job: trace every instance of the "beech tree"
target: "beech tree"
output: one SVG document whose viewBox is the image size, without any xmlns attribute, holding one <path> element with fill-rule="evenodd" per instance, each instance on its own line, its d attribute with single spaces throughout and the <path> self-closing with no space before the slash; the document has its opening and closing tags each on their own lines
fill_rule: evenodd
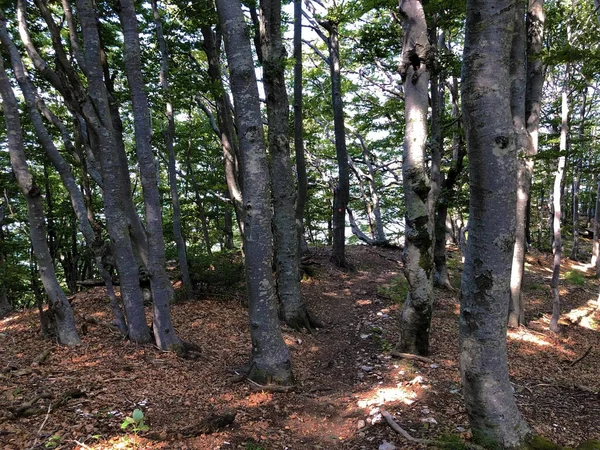
<svg viewBox="0 0 600 450">
<path fill-rule="evenodd" d="M 510 293 L 510 277 L 516 209 L 516 161 L 519 142 L 512 115 L 514 99 L 511 94 L 512 51 L 515 30 L 523 29 L 515 23 L 524 19 L 517 14 L 514 1 L 468 0 L 462 81 L 463 117 L 466 133 L 470 176 L 469 235 L 461 289 L 460 334 L 460 362 L 464 397 L 475 441 L 491 447 L 517 448 L 529 438 L 530 430 L 518 410 L 509 379 L 506 351 L 507 322 Z"/>
<path fill-rule="evenodd" d="M 38 264 L 40 276 L 51 306 L 50 313 L 60 343 L 70 346 L 77 345 L 81 342 L 76 329 L 73 311 L 57 279 L 54 266 L 48 246 L 45 218 L 40 188 L 36 184 L 29 170 L 25 153 L 18 103 L 6 74 L 2 57 L 0 57 L 0 93 L 3 103 L 4 116 L 8 137 L 9 150 L 12 168 L 21 190 L 27 201 L 28 216 L 30 224 L 30 238 Z M 5 18 L 0 14 L 0 21 L 4 24 Z"/>
<path fill-rule="evenodd" d="M 224 31 L 224 39 L 235 109 L 243 174 L 244 240 L 246 275 L 248 294 L 250 329 L 252 342 L 252 358 L 247 377 L 260 383 L 290 384 L 293 380 L 290 353 L 284 341 L 279 326 L 273 276 L 271 266 L 273 251 L 271 225 L 272 220 L 270 183 L 259 96 L 247 27 L 239 0 L 217 0 L 216 4 L 221 26 Z"/>
<path fill-rule="evenodd" d="M 405 91 L 405 114 L 406 126 L 402 168 L 405 203 L 406 241 L 403 255 L 405 276 L 408 282 L 409 291 L 403 307 L 400 328 L 399 351 L 427 355 L 429 351 L 429 339 L 433 300 L 433 213 L 430 209 L 428 199 L 431 194 L 431 188 L 425 165 L 425 148 L 427 140 L 427 120 L 429 79 L 430 47 L 423 8 L 420 0 L 407 0 L 400 3 L 404 30 L 401 72 L 403 76 Z"/>
</svg>

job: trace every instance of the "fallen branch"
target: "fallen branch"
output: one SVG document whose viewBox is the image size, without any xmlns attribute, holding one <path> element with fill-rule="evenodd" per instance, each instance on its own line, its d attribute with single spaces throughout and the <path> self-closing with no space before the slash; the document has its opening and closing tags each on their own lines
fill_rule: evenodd
<svg viewBox="0 0 600 450">
<path fill-rule="evenodd" d="M 398 352 L 394 350 L 391 353 L 392 356 L 399 358 L 418 361 L 430 364 L 435 362 L 432 359 L 425 357 L 417 355 L 406 353 Z"/>
<path fill-rule="evenodd" d="M 389 426 L 397 433 L 410 442 L 426 445 L 434 445 L 442 447 L 444 442 L 428 439 L 424 439 L 416 438 L 412 436 L 398 424 L 386 410 L 380 407 L 380 413 L 385 419 Z"/>
<path fill-rule="evenodd" d="M 592 348 L 592 346 L 591 346 L 583 353 L 584 354 L 570 363 L 570 367 L 572 367 L 578 363 L 586 357 L 591 352 Z"/>
<path fill-rule="evenodd" d="M 262 385 L 246 377 L 247 381 L 251 383 L 251 387 L 253 390 L 269 392 L 281 392 L 283 393 L 288 392 L 294 388 L 294 386 L 290 386 L 276 385 L 275 384 L 269 385 Z"/>
<path fill-rule="evenodd" d="M 32 366 L 38 366 L 43 363 L 44 363 L 51 353 L 51 349 L 46 349 L 36 357 L 32 363 Z"/>
<path fill-rule="evenodd" d="M 398 424 L 386 410 L 380 407 L 379 411 L 386 421 L 391 428 L 397 433 L 410 442 L 418 444 L 435 446 L 441 448 L 445 448 L 449 447 L 449 443 L 443 441 L 437 440 L 416 438 L 412 436 Z M 466 448 L 474 450 L 485 450 L 485 448 L 476 444 L 468 442 L 464 442 Z"/>
</svg>

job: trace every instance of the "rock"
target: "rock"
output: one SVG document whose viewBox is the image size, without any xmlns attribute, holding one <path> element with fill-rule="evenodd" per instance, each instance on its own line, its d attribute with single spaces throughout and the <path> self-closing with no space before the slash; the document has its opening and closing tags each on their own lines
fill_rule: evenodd
<svg viewBox="0 0 600 450">
<path fill-rule="evenodd" d="M 392 444 L 386 441 L 382 441 L 384 442 L 379 446 L 378 450 L 394 450 L 396 449 L 395 445 Z"/>
<path fill-rule="evenodd" d="M 422 422 L 433 424 L 437 424 L 438 423 L 435 418 L 431 417 L 427 417 L 427 418 L 422 419 Z"/>
<path fill-rule="evenodd" d="M 361 365 L 361 370 L 368 373 L 369 371 L 370 373 L 373 369 L 373 367 L 372 366 L 364 365 L 362 367 Z"/>
<path fill-rule="evenodd" d="M 359 430 L 365 427 L 366 425 L 365 421 L 361 419 L 357 423 L 357 429 Z"/>
</svg>

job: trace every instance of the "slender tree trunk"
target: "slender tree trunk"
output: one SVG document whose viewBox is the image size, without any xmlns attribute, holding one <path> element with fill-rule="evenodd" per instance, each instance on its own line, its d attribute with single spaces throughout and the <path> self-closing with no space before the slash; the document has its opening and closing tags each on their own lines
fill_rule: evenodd
<svg viewBox="0 0 600 450">
<path fill-rule="evenodd" d="M 435 219 L 434 268 L 434 285 L 442 287 L 451 288 L 450 280 L 448 276 L 446 247 L 448 207 L 456 194 L 455 187 L 459 177 L 463 170 L 465 151 L 464 141 L 458 128 L 459 122 L 456 123 L 453 139 L 453 150 L 452 165 L 448 172 L 441 182 L 441 189 L 439 198 L 436 205 Z M 458 80 L 454 76 L 450 90 L 452 98 L 452 116 L 457 122 L 460 116 L 460 111 L 458 95 Z"/>
<path fill-rule="evenodd" d="M 460 361 L 464 398 L 475 441 L 490 448 L 518 448 L 527 440 L 530 430 L 517 408 L 508 374 L 506 347 L 507 318 L 509 305 L 511 261 L 514 244 L 516 201 L 516 162 L 518 143 L 511 111 L 510 61 L 514 27 L 516 18 L 514 0 L 468 0 L 462 81 L 463 116 L 467 140 L 470 175 L 469 234 L 461 286 L 460 339 Z"/>
<path fill-rule="evenodd" d="M 294 329 L 311 328 L 311 322 L 300 289 L 300 278 L 296 213 L 295 207 L 296 197 L 290 154 L 289 137 L 289 106 L 284 73 L 286 57 L 282 39 L 281 0 L 261 0 L 261 32 L 264 84 L 266 96 L 268 123 L 268 146 L 270 154 L 270 171 L 273 194 L 275 259 L 277 271 L 277 291 L 281 305 L 283 318 L 287 325 Z"/>
<path fill-rule="evenodd" d="M 57 280 L 47 241 L 47 236 L 42 199 L 40 189 L 36 186 L 27 164 L 21 128 L 18 103 L 6 74 L 2 59 L 0 57 L 0 94 L 3 102 L 4 116 L 7 131 L 10 157 L 12 168 L 20 188 L 26 198 L 32 245 L 39 265 L 39 273 L 50 302 L 59 342 L 70 346 L 77 345 L 81 342 L 76 329 L 74 314 L 64 292 L 60 286 Z M 4 18 L 0 16 L 1 26 L 5 27 Z"/>
<path fill-rule="evenodd" d="M 213 83 L 212 92 L 217 113 L 218 132 L 222 147 L 224 157 L 226 181 L 230 197 L 235 210 L 240 233 L 243 238 L 244 230 L 244 212 L 242 204 L 242 195 L 243 185 L 239 146 L 232 117 L 232 112 L 228 102 L 222 80 L 220 57 L 220 35 L 213 32 L 210 26 L 203 26 L 201 30 L 204 40 L 203 48 L 207 56 L 208 68 L 208 73 Z"/>
<path fill-rule="evenodd" d="M 582 157 L 578 157 L 574 159 L 573 181 L 572 188 L 573 203 L 572 208 L 573 234 L 573 245 L 570 258 L 574 260 L 578 260 L 579 254 L 579 198 L 580 180 L 582 169 Z M 587 102 L 586 88 L 582 92 L 582 104 L 580 114 L 580 121 L 578 133 L 578 144 L 581 148 L 585 124 L 586 106 Z"/>
<path fill-rule="evenodd" d="M 181 229 L 181 210 L 177 183 L 176 162 L 174 147 L 175 125 L 173 106 L 171 102 L 171 98 L 169 82 L 168 50 L 166 40 L 163 33 L 162 23 L 157 3 L 157 0 L 151 0 L 151 3 L 161 58 L 160 82 L 165 98 L 167 122 L 167 127 L 164 132 L 164 137 L 168 158 L 169 184 L 173 209 L 173 232 L 178 254 L 178 258 L 180 270 L 182 277 L 183 287 L 186 296 L 191 296 L 193 292 L 193 288 L 188 267 L 185 241 Z"/>
<path fill-rule="evenodd" d="M 595 209 L 593 229 L 593 244 L 591 262 L 591 266 L 595 268 L 597 276 L 600 276 L 600 209 L 600 175 L 597 175 L 598 180 L 596 196 Z"/>
<path fill-rule="evenodd" d="M 334 190 L 332 222 L 332 261 L 339 267 L 343 268 L 347 267 L 345 252 L 345 216 L 349 198 L 349 171 L 344 114 L 343 96 L 341 82 L 341 68 L 339 50 L 339 23 L 331 21 L 320 22 L 329 34 L 328 41 L 330 74 L 332 87 L 332 104 L 334 120 L 334 128 L 337 164 L 338 164 L 338 182 Z"/>
<path fill-rule="evenodd" d="M 148 261 L 147 265 L 153 302 L 153 331 L 157 346 L 162 350 L 182 351 L 182 344 L 172 324 L 169 304 L 172 297 L 172 288 L 165 267 L 166 262 L 162 220 L 161 198 L 159 193 L 155 158 L 150 144 L 151 134 L 149 109 L 141 67 L 141 55 L 135 7 L 133 0 L 120 0 L 119 14 L 123 31 L 124 43 L 124 63 L 132 101 L 137 155 L 143 191 L 148 247 Z"/>
<path fill-rule="evenodd" d="M 293 381 L 290 353 L 283 339 L 279 325 L 271 266 L 272 256 L 271 208 L 268 167 L 260 107 L 260 103 L 247 27 L 239 0 L 217 0 L 216 5 L 225 40 L 225 46 L 235 107 L 240 149 L 243 160 L 243 206 L 245 210 L 244 244 L 250 327 L 252 343 L 252 363 L 247 377 L 262 384 L 266 383 L 289 384 Z"/>
<path fill-rule="evenodd" d="M 127 326 L 112 284 L 112 279 L 102 264 L 102 253 L 103 243 L 100 236 L 97 240 L 91 225 L 83 195 L 72 173 L 69 165 L 58 151 L 44 123 L 38 110 L 42 112 L 46 117 L 50 117 L 51 113 L 36 92 L 34 87 L 25 70 L 19 52 L 9 36 L 3 21 L 0 25 L 0 39 L 9 52 L 16 77 L 24 96 L 37 137 L 53 165 L 59 174 L 62 182 L 70 196 L 71 203 L 77 219 L 78 226 L 89 248 L 93 250 L 99 272 L 105 282 L 117 326 L 122 333 L 126 334 Z M 63 139 L 72 146 L 64 128 Z M 58 118 L 54 117 L 54 122 L 64 127 Z"/>
<path fill-rule="evenodd" d="M 403 307 L 400 325 L 400 340 L 397 347 L 403 352 L 425 355 L 429 354 L 429 341 L 430 327 L 433 304 L 433 222 L 429 209 L 430 182 L 425 165 L 425 152 L 427 137 L 428 87 L 429 79 L 429 44 L 424 12 L 420 0 L 401 0 L 400 7 L 403 18 L 403 26 L 404 34 L 401 71 L 404 82 L 405 100 L 405 116 L 406 126 L 403 153 L 403 163 L 402 168 L 405 203 L 405 222 L 404 273 L 409 285 L 409 291 Z"/>
<path fill-rule="evenodd" d="M 294 0 L 294 38 L 293 42 L 294 72 L 294 144 L 296 161 L 297 183 L 296 214 L 296 218 L 298 242 L 298 254 L 301 255 L 308 249 L 304 239 L 304 217 L 308 192 L 308 183 L 304 145 L 303 122 L 303 86 L 302 69 L 303 65 L 302 56 L 302 0 Z"/>
<path fill-rule="evenodd" d="M 0 319 L 6 317 L 12 310 L 12 306 L 7 295 L 6 285 L 4 281 L 7 277 L 6 265 L 5 242 L 5 235 L 3 225 L 5 213 L 6 203 L 2 203 L 0 206 Z"/>
<path fill-rule="evenodd" d="M 103 192 L 104 208 L 115 261 L 119 275 L 121 297 L 125 308 L 129 337 L 133 342 L 144 343 L 150 342 L 151 338 L 146 321 L 139 281 L 138 266 L 136 261 L 132 239 L 130 233 L 130 217 L 122 212 L 128 210 L 125 197 L 130 196 L 130 189 L 124 184 L 122 163 L 115 133 L 100 57 L 100 43 L 93 3 L 89 0 L 77 0 L 77 11 L 82 32 L 89 89 L 86 107 L 95 112 L 86 114 L 87 125 L 97 143 L 101 160 L 104 188 Z"/>
<path fill-rule="evenodd" d="M 559 292 L 560 274 L 560 267 L 562 255 L 561 216 L 562 216 L 561 207 L 561 187 L 565 169 L 567 145 L 568 123 L 568 115 L 567 82 L 566 80 L 562 95 L 560 150 L 561 154 L 558 161 L 558 165 L 554 180 L 553 199 L 553 268 L 551 286 L 553 301 L 553 312 L 549 327 L 551 331 L 555 332 L 559 331 L 558 321 L 560 317 L 560 296 Z M 566 79 L 569 79 L 567 74 Z"/>
<path fill-rule="evenodd" d="M 528 40 L 526 50 L 527 54 L 526 69 L 525 113 L 526 129 L 528 136 L 523 157 L 519 156 L 518 161 L 515 243 L 513 254 L 511 273 L 511 303 L 508 323 L 510 327 L 517 327 L 525 324 L 524 304 L 522 294 L 522 286 L 527 240 L 527 219 L 530 206 L 530 195 L 534 164 L 533 159 L 538 150 L 538 133 L 541 109 L 542 90 L 544 79 L 543 63 L 541 57 L 544 25 L 545 17 L 543 7 L 543 0 L 530 0 L 527 15 L 526 28 Z M 523 52 L 521 41 L 525 37 L 517 36 L 518 45 L 512 47 L 515 57 Z M 521 127 L 521 111 L 514 116 L 516 126 Z M 523 81 L 520 75 L 513 80 L 518 90 Z M 518 25 L 520 29 L 521 22 L 519 18 Z"/>
</svg>

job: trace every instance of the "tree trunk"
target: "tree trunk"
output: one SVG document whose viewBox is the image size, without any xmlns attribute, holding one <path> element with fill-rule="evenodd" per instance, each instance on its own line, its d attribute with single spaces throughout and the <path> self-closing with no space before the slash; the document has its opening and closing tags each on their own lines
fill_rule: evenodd
<svg viewBox="0 0 600 450">
<path fill-rule="evenodd" d="M 516 15 L 513 0 L 468 0 L 462 80 L 463 116 L 467 140 L 470 175 L 469 234 L 461 288 L 460 337 L 460 361 L 464 398 L 475 441 L 490 448 L 517 448 L 527 440 L 530 430 L 518 411 L 509 379 L 506 350 L 507 319 L 509 306 L 511 261 L 514 244 L 516 197 L 516 160 L 518 143 L 511 112 L 510 59 Z"/>
<path fill-rule="evenodd" d="M 435 219 L 434 268 L 434 282 L 435 286 L 450 288 L 451 284 L 448 276 L 446 246 L 447 226 L 446 224 L 449 206 L 456 194 L 455 187 L 459 177 L 463 170 L 465 151 L 464 141 L 458 128 L 459 124 L 460 111 L 458 95 L 458 79 L 454 77 L 450 88 L 450 92 L 452 97 L 452 117 L 458 121 L 453 135 L 453 150 L 452 165 L 445 177 L 441 181 L 441 188 L 439 197 L 436 206 Z"/>
<path fill-rule="evenodd" d="M 142 343 L 150 342 L 151 338 L 146 321 L 141 290 L 139 284 L 138 265 L 136 261 L 132 239 L 130 233 L 130 217 L 123 212 L 128 210 L 126 202 L 130 200 L 130 189 L 124 183 L 122 163 L 115 133 L 100 57 L 101 50 L 96 16 L 92 2 L 88 0 L 77 0 L 77 10 L 83 38 L 89 92 L 85 105 L 87 109 L 86 122 L 89 130 L 97 143 L 101 161 L 104 188 L 103 192 L 104 210 L 116 265 L 119 275 L 121 296 L 125 309 L 129 337 L 133 342 Z"/>
<path fill-rule="evenodd" d="M 270 171 L 273 194 L 275 259 L 277 272 L 277 291 L 281 305 L 283 318 L 287 325 L 294 329 L 311 328 L 311 322 L 300 289 L 300 276 L 298 246 L 298 229 L 295 210 L 296 194 L 290 157 L 289 134 L 289 103 L 286 88 L 284 68 L 286 60 L 285 49 L 282 41 L 281 0 L 261 0 L 261 33 L 263 64 L 263 74 L 266 97 L 268 121 L 268 146 L 270 154 Z"/>
<path fill-rule="evenodd" d="M 99 232 L 97 240 L 88 216 L 86 204 L 81 191 L 76 181 L 69 165 L 57 149 L 37 109 L 47 117 L 51 115 L 43 100 L 38 96 L 33 85 L 26 72 L 18 50 L 10 38 L 3 21 L 0 25 L 0 39 L 9 52 L 14 72 L 24 96 L 37 137 L 53 165 L 59 174 L 62 182 L 70 196 L 71 203 L 77 219 L 78 226 L 89 248 L 93 250 L 99 272 L 105 282 L 111 305 L 115 318 L 116 324 L 122 333 L 126 334 L 127 326 L 112 284 L 112 279 L 102 264 L 102 250 L 104 246 Z M 68 137 L 63 134 L 63 138 L 70 144 Z M 60 122 L 58 118 L 54 117 L 54 123 Z"/>
<path fill-rule="evenodd" d="M 26 199 L 31 238 L 31 242 L 39 265 L 39 273 L 50 302 L 59 342 L 65 345 L 71 346 L 81 344 L 76 328 L 74 314 L 64 292 L 60 286 L 57 280 L 47 241 L 47 236 L 42 199 L 40 189 L 36 186 L 27 164 L 21 128 L 18 103 L 6 74 L 2 59 L 0 57 L 0 92 L 3 102 L 4 115 L 7 132 L 11 164 L 18 184 Z M 4 30 L 6 25 L 1 16 L 0 21 Z"/>
<path fill-rule="evenodd" d="M 12 310 L 12 306 L 8 298 L 5 281 L 7 277 L 6 268 L 6 257 L 4 245 L 5 237 L 3 226 L 5 210 L 7 204 L 3 202 L 0 206 L 0 319 L 6 317 Z"/>
<path fill-rule="evenodd" d="M 289 384 L 293 381 L 290 353 L 283 339 L 279 325 L 272 272 L 272 251 L 271 212 L 268 167 L 260 107 L 260 103 L 247 27 L 239 0 L 217 0 L 216 4 L 220 22 L 223 29 L 232 90 L 234 100 L 243 172 L 243 206 L 245 210 L 244 243 L 250 326 L 252 345 L 252 362 L 248 377 L 262 384 L 266 383 Z"/>
<path fill-rule="evenodd" d="M 573 203 L 572 208 L 573 234 L 573 245 L 570 259 L 577 260 L 579 256 L 579 198 L 580 180 L 582 169 L 582 158 L 577 156 L 574 160 L 572 192 Z M 580 120 L 578 132 L 578 146 L 582 146 L 584 131 L 586 111 L 587 101 L 586 88 L 581 92 L 582 98 L 582 104 L 580 112 Z"/>
<path fill-rule="evenodd" d="M 525 110 L 526 131 L 529 134 L 523 157 L 519 156 L 518 164 L 515 243 L 513 254 L 511 273 L 511 303 L 508 323 L 510 327 L 517 327 L 525 324 L 524 306 L 522 294 L 522 285 L 527 239 L 527 223 L 530 204 L 530 195 L 534 164 L 533 159 L 538 151 L 538 133 L 541 109 L 542 90 L 544 79 L 543 63 L 541 57 L 544 24 L 545 18 L 543 7 L 543 0 L 530 0 L 526 23 L 527 43 Z M 515 50 L 522 54 L 521 40 L 525 37 L 518 35 L 515 39 L 520 43 Z M 521 127 L 521 117 L 519 112 L 515 125 Z M 520 76 L 516 80 L 517 86 L 523 82 Z M 521 28 L 521 19 L 517 24 Z"/>
<path fill-rule="evenodd" d="M 136 150 L 143 191 L 148 247 L 148 261 L 147 266 L 153 302 L 153 331 L 157 346 L 162 350 L 170 350 L 181 351 L 181 342 L 172 324 L 169 304 L 172 297 L 172 287 L 165 268 L 166 260 L 162 221 L 162 210 L 156 170 L 156 163 L 150 142 L 151 134 L 149 109 L 141 67 L 141 55 L 135 7 L 133 0 L 120 0 L 119 14 L 123 31 L 125 70 L 129 86 L 133 109 Z"/>
<path fill-rule="evenodd" d="M 230 197 L 235 210 L 240 233 L 243 238 L 244 230 L 244 212 L 242 204 L 242 196 L 243 184 L 241 174 L 242 170 L 236 133 L 232 118 L 232 113 L 227 100 L 221 74 L 220 49 L 220 41 L 212 30 L 210 26 L 203 26 L 201 30 L 204 40 L 203 48 L 207 56 L 208 68 L 208 73 L 213 83 L 212 92 L 216 108 L 220 140 L 224 157 L 226 181 Z"/>
<path fill-rule="evenodd" d="M 429 79 L 430 49 L 424 12 L 420 0 L 403 0 L 400 4 L 403 21 L 404 34 L 401 72 L 404 83 L 405 97 L 405 116 L 406 126 L 403 153 L 402 173 L 403 177 L 405 204 L 405 222 L 404 273 L 409 285 L 409 291 L 403 307 L 400 325 L 400 340 L 397 347 L 402 352 L 424 355 L 429 354 L 429 341 L 430 327 L 433 304 L 433 222 L 429 209 L 430 181 L 427 175 L 425 164 L 425 152 L 427 136 L 428 86 Z"/>
<path fill-rule="evenodd" d="M 334 190 L 332 221 L 332 262 L 337 266 L 343 268 L 347 267 L 345 252 L 345 216 L 349 198 L 349 175 L 348 156 L 346 142 L 343 98 L 341 82 L 341 73 L 339 49 L 339 23 L 331 21 L 325 21 L 320 24 L 328 31 L 329 35 L 327 42 L 329 53 L 329 61 L 332 89 L 331 93 L 334 122 L 335 145 L 338 168 L 338 182 Z"/>
<path fill-rule="evenodd" d="M 298 245 L 299 256 L 307 250 L 304 238 L 304 217 L 308 192 L 308 182 L 304 147 L 303 124 L 303 86 L 302 69 L 303 65 L 302 56 L 302 0 L 294 0 L 294 35 L 293 46 L 294 68 L 294 144 L 296 161 L 297 183 L 296 214 Z"/>
<path fill-rule="evenodd" d="M 561 201 L 562 197 L 561 192 L 561 187 L 565 169 L 566 159 L 565 154 L 567 150 L 568 118 L 567 80 L 563 89 L 562 98 L 561 128 L 560 143 L 560 148 L 561 156 L 559 157 L 557 170 L 555 175 L 553 193 L 553 268 L 551 286 L 553 301 L 553 312 L 549 327 L 551 331 L 555 332 L 559 331 L 558 321 L 560 317 L 560 296 L 559 292 L 560 274 L 560 268 L 562 253 L 561 220 Z"/>
<path fill-rule="evenodd" d="M 193 288 L 188 267 L 185 241 L 181 229 L 181 210 L 177 183 L 176 166 L 176 161 L 174 147 L 175 125 L 173 106 L 171 102 L 171 97 L 169 84 L 168 47 L 163 32 L 161 17 L 158 9 L 157 0 L 151 0 L 151 4 L 156 30 L 156 34 L 161 57 L 161 63 L 160 78 L 161 88 L 164 94 L 166 105 L 167 127 L 164 132 L 164 137 L 168 158 L 169 185 L 173 207 L 173 232 L 178 254 L 178 258 L 185 296 L 191 296 L 193 292 Z"/>
<path fill-rule="evenodd" d="M 595 268 L 597 276 L 600 276 L 600 209 L 600 175 L 597 175 L 598 180 L 596 196 L 595 209 L 594 221 L 593 228 L 593 244 L 591 262 L 591 266 Z"/>
</svg>

